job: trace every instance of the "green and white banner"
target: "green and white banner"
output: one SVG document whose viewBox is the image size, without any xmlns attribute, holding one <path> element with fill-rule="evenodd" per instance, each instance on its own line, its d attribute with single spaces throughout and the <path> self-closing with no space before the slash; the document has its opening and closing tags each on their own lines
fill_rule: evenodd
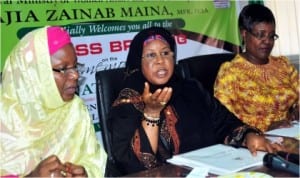
<svg viewBox="0 0 300 178">
<path fill-rule="evenodd" d="M 124 67 L 126 58 L 131 40 L 138 31 L 153 26 L 158 26 L 167 28 L 174 34 L 178 47 L 178 60 L 192 56 L 212 53 L 231 52 L 238 52 L 240 46 L 237 24 L 237 5 L 235 1 L 223 0 L 197 1 L 116 1 L 91 0 L 1 0 L 1 72 L 6 58 L 18 40 L 28 32 L 33 29 L 47 25 L 57 25 L 62 26 L 71 34 L 73 43 L 75 47 L 79 62 L 85 64 L 84 70 L 80 72 L 84 79 L 80 82 L 79 95 L 85 102 L 95 123 L 99 122 L 95 94 L 95 75 L 96 71 L 104 70 L 115 68 Z"/>
</svg>

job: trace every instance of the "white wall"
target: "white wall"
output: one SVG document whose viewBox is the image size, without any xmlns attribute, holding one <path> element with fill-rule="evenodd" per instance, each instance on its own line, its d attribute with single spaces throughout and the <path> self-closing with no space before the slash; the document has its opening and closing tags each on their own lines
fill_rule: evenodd
<svg viewBox="0 0 300 178">
<path fill-rule="evenodd" d="M 300 0 L 265 0 L 264 2 L 266 6 L 270 8 L 274 14 L 276 21 L 276 32 L 279 36 L 279 39 L 275 43 L 274 48 L 272 52 L 273 55 L 285 55 L 289 57 L 292 62 L 299 65 L 300 55 Z"/>
</svg>

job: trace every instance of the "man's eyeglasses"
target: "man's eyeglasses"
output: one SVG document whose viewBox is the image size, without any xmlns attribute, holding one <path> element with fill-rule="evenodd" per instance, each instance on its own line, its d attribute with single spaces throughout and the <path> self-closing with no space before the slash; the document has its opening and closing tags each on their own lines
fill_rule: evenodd
<svg viewBox="0 0 300 178">
<path fill-rule="evenodd" d="M 154 52 L 148 53 L 141 57 L 144 59 L 148 61 L 152 61 L 156 59 L 157 59 L 158 55 L 162 58 L 166 59 L 170 59 L 172 58 L 174 54 L 173 52 L 168 50 L 169 51 L 163 51 L 158 54 Z"/>
<path fill-rule="evenodd" d="M 250 31 L 246 31 L 257 39 L 260 40 L 264 40 L 268 39 L 274 41 L 278 39 L 280 37 L 276 34 L 267 35 L 266 33 L 254 33 Z"/>
<path fill-rule="evenodd" d="M 52 68 L 53 71 L 58 72 L 65 75 L 71 73 L 75 72 L 79 72 L 84 66 L 84 64 L 79 63 L 78 62 L 75 66 L 67 68 L 63 68 L 59 69 Z"/>
</svg>

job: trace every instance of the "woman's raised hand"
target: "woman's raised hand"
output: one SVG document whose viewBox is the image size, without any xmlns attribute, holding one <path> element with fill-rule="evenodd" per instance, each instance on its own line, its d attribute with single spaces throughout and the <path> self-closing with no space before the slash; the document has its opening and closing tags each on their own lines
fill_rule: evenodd
<svg viewBox="0 0 300 178">
<path fill-rule="evenodd" d="M 163 89 L 158 89 L 153 93 L 150 92 L 150 87 L 148 83 L 146 81 L 145 84 L 143 95 L 142 95 L 145 106 L 144 112 L 149 114 L 153 113 L 157 113 L 159 114 L 162 109 L 163 109 L 170 99 L 172 95 L 172 88 L 168 87 L 164 87 Z"/>
</svg>

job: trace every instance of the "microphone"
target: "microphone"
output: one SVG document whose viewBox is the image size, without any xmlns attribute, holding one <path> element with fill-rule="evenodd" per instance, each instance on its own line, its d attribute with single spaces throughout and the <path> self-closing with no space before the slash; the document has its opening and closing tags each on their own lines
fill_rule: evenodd
<svg viewBox="0 0 300 178">
<path fill-rule="evenodd" d="M 278 155 L 270 153 L 267 153 L 263 158 L 263 163 L 266 167 L 280 170 L 286 171 L 299 176 L 299 166 L 293 163 L 287 161 Z"/>
<path fill-rule="evenodd" d="M 299 154 L 285 152 L 283 151 L 278 151 L 277 154 L 278 155 L 282 157 L 283 158 L 288 161 L 296 164 L 299 165 Z"/>
</svg>

